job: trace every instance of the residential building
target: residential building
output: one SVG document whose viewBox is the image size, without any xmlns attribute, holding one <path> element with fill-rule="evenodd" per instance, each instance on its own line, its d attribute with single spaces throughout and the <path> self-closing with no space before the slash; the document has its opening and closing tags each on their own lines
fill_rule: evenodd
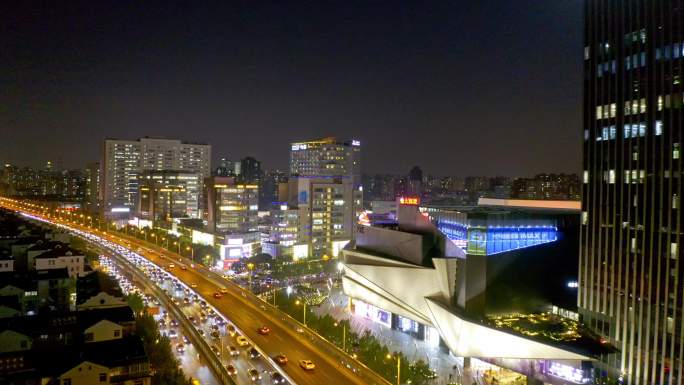
<svg viewBox="0 0 684 385">
<path fill-rule="evenodd" d="M 681 198 L 683 193 L 681 148 L 683 137 L 682 73 L 684 37 L 684 10 L 680 1 L 663 0 L 597 1 L 585 1 L 584 94 L 584 142 L 581 240 L 578 303 L 584 322 L 603 338 L 618 348 L 619 352 L 601 357 L 602 369 L 612 379 L 618 378 L 625 384 L 646 385 L 684 385 L 684 317 L 682 301 L 684 290 L 684 270 L 681 264 L 683 244 Z"/>
<path fill-rule="evenodd" d="M 103 196 L 103 208 L 106 216 L 111 217 L 121 216 L 127 217 L 134 212 L 138 198 L 140 178 L 144 171 L 161 171 L 168 170 L 198 173 L 201 181 L 210 175 L 211 145 L 188 143 L 170 139 L 148 138 L 144 138 L 137 140 L 127 140 L 105 139 L 102 157 L 101 189 Z M 199 216 L 199 211 L 194 214 Z"/>
<path fill-rule="evenodd" d="M 85 276 L 86 272 L 85 267 L 87 266 L 84 254 L 70 248 L 59 245 L 48 251 L 43 252 L 35 257 L 35 270 L 45 270 L 66 268 L 70 277 L 72 278 Z"/>
<path fill-rule="evenodd" d="M 85 176 L 85 193 L 84 208 L 91 213 L 99 213 L 102 201 L 101 186 L 101 173 L 100 162 L 91 162 L 86 165 Z"/>
</svg>

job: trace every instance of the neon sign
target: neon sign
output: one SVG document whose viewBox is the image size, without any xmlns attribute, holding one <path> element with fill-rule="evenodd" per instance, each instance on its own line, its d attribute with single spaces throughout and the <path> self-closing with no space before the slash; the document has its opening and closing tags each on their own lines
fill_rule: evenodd
<svg viewBox="0 0 684 385">
<path fill-rule="evenodd" d="M 402 205 L 410 205 L 415 206 L 419 205 L 420 201 L 419 197 L 400 197 L 399 199 L 399 203 Z"/>
</svg>

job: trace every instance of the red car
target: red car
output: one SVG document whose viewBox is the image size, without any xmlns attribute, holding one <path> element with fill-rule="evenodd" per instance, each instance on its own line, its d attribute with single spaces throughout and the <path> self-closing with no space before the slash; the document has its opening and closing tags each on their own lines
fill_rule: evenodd
<svg viewBox="0 0 684 385">
<path fill-rule="evenodd" d="M 217 292 L 216 291 L 213 295 L 215 299 L 216 298 L 219 299 L 223 297 L 223 295 L 221 293 Z"/>
<path fill-rule="evenodd" d="M 258 329 L 257 330 L 259 334 L 263 335 L 267 335 L 269 334 L 271 330 L 270 328 L 266 326 L 263 326 Z"/>
</svg>

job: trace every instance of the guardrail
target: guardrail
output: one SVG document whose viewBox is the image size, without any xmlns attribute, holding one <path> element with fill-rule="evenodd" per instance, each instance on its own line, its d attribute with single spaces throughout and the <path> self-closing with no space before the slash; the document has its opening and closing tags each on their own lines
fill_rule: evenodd
<svg viewBox="0 0 684 385">
<path fill-rule="evenodd" d="M 127 259 L 118 254 L 118 251 L 109 249 L 119 265 L 130 271 L 139 279 L 140 283 L 153 293 L 170 313 L 179 321 L 182 327 L 187 333 L 191 341 L 200 354 L 206 358 L 210 367 L 218 379 L 223 385 L 236 385 L 235 381 L 228 373 L 219 357 L 216 356 L 202 336 L 201 337 L 195 328 L 182 311 L 157 284 L 150 284 L 150 280 L 133 264 Z M 86 241 L 92 242 L 85 237 Z"/>
<path fill-rule="evenodd" d="M 239 289 L 244 297 L 263 309 L 267 306 L 274 312 L 273 316 L 281 314 L 286 317 L 279 320 L 288 322 L 294 330 L 300 329 L 309 334 L 310 341 L 335 356 L 336 361 L 348 368 L 353 365 L 357 365 L 367 371 L 365 372 L 360 370 L 352 372 L 371 385 L 386 385 L 390 383 L 364 364 L 316 332 L 273 305 L 269 302 L 264 300 L 243 287 L 196 263 L 195 269 L 203 272 L 206 278 L 211 279 L 216 285 L 224 285 L 227 283 Z"/>
</svg>

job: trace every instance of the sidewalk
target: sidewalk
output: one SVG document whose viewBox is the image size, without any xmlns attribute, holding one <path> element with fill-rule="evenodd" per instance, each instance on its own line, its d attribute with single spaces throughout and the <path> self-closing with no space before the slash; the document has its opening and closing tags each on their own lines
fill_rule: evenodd
<svg viewBox="0 0 684 385">
<path fill-rule="evenodd" d="M 385 326 L 359 316 L 350 314 L 347 308 L 348 298 L 338 289 L 333 289 L 328 299 L 313 311 L 318 315 L 328 314 L 338 320 L 346 319 L 350 321 L 351 327 L 355 333 L 361 335 L 365 330 L 369 330 L 378 340 L 392 351 L 401 351 L 410 361 L 423 360 L 435 371 L 438 377 L 431 382 L 436 385 L 446 385 L 450 378 L 456 383 L 460 382 L 465 385 L 471 385 L 474 381 L 468 372 L 461 382 L 461 375 L 463 371 L 463 361 L 449 354 L 445 349 L 428 345 L 426 341 L 416 339 L 410 335 L 397 330 L 393 330 Z"/>
</svg>

